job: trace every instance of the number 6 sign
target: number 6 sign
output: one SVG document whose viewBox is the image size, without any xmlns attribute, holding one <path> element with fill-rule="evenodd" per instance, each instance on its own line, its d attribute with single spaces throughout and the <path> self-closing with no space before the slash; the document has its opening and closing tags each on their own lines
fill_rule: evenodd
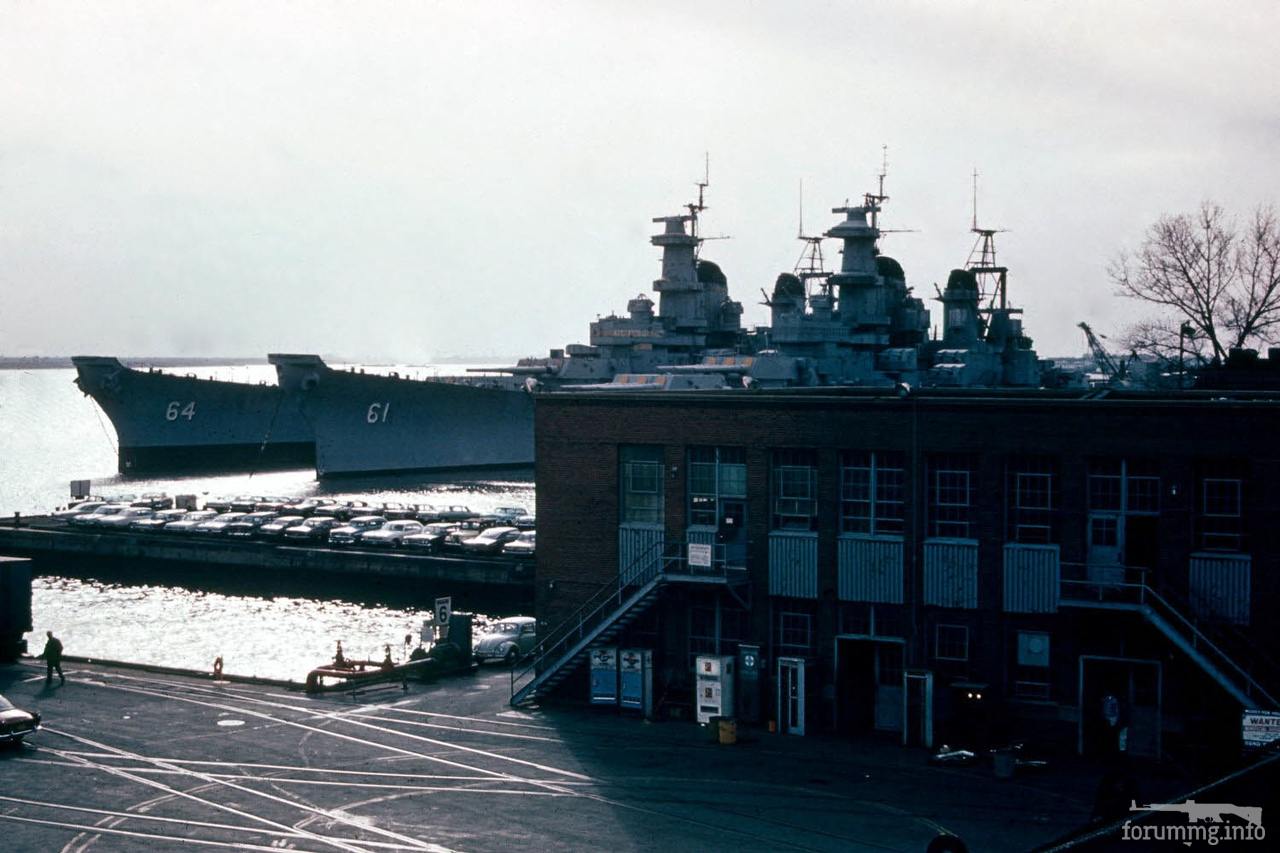
<svg viewBox="0 0 1280 853">
<path fill-rule="evenodd" d="M 436 598 L 434 615 L 437 625 L 443 627 L 448 625 L 451 613 L 451 597 Z"/>
</svg>

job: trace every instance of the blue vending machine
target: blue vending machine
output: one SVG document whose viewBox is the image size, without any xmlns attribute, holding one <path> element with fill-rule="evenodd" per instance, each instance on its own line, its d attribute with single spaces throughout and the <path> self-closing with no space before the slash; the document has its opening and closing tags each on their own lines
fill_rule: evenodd
<svg viewBox="0 0 1280 853">
<path fill-rule="evenodd" d="M 620 651 L 619 664 L 620 688 L 620 707 L 628 709 L 639 710 L 645 718 L 652 718 L 652 649 L 625 649 Z"/>
<path fill-rule="evenodd" d="M 619 705 L 618 677 L 618 649 L 614 647 L 598 647 L 590 650 L 590 703 L 594 705 Z"/>
</svg>

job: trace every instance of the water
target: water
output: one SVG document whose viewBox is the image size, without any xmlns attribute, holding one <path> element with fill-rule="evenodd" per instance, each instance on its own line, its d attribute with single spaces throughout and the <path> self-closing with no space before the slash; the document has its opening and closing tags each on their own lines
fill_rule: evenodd
<svg viewBox="0 0 1280 853">
<path fill-rule="evenodd" d="M 402 589 L 372 582 L 348 581 L 304 584 L 285 578 L 240 579 L 189 571 L 43 565 L 33 588 L 33 632 L 27 637 L 34 653 L 42 647 L 44 630 L 52 630 L 63 640 L 68 654 L 207 670 L 216 656 L 223 656 L 226 673 L 301 681 L 310 668 L 332 657 L 335 641 L 342 640 L 347 656 L 381 660 L 387 643 L 398 661 L 415 645 L 418 632 L 437 595 L 453 595 L 455 610 L 476 612 L 481 625 L 490 616 L 513 615 L 522 605 L 479 590 Z M 92 479 L 95 494 L 165 492 L 197 494 L 203 498 L 244 493 L 286 496 L 330 495 L 439 504 L 465 504 L 478 511 L 514 504 L 535 509 L 530 470 L 477 478 L 419 475 L 318 483 L 312 469 L 159 479 L 125 478 L 116 473 L 115 431 L 96 405 L 73 385 L 73 369 L 0 370 L 0 513 L 42 513 L 67 502 L 71 479 Z M 273 381 L 275 371 L 268 365 L 174 369 L 179 372 L 246 382 Z M 403 375 L 430 375 L 438 369 L 389 366 Z"/>
</svg>

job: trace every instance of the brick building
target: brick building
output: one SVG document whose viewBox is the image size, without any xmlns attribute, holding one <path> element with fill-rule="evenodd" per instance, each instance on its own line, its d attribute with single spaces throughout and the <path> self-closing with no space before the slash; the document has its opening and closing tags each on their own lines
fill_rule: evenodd
<svg viewBox="0 0 1280 853">
<path fill-rule="evenodd" d="M 539 527 L 537 613 L 549 642 L 570 636 L 554 629 L 572 616 L 577 635 L 544 660 L 538 691 L 585 696 L 581 663 L 591 643 L 654 648 L 658 703 L 691 706 L 694 656 L 736 653 L 740 643 L 759 644 L 765 676 L 760 715 L 787 727 L 884 732 L 908 742 L 995 739 L 1036 731 L 1087 752 L 1105 735 L 1107 712 L 1128 722 L 1130 752 L 1155 756 L 1179 744 L 1234 743 L 1243 707 L 1278 707 L 1280 672 L 1272 666 L 1280 622 L 1269 617 L 1280 592 L 1280 452 L 1280 396 L 1207 394 L 924 392 L 843 389 L 645 393 L 583 392 L 538 395 L 536 407 L 536 469 Z M 795 659 L 803 660 L 803 706 L 784 695 L 797 690 Z"/>
</svg>

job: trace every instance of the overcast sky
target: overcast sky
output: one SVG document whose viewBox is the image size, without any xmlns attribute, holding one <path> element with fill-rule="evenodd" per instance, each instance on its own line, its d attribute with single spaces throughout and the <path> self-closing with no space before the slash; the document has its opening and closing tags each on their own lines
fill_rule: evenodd
<svg viewBox="0 0 1280 853">
<path fill-rule="evenodd" d="M 732 237 L 705 245 L 703 256 L 721 264 L 750 325 L 766 322 L 759 290 L 797 262 L 798 187 L 803 180 L 806 231 L 834 224 L 830 208 L 871 189 L 888 145 L 886 228 L 916 229 L 885 236 L 881 249 L 901 262 L 917 294 L 928 296 L 969 253 L 973 169 L 980 171 L 979 219 L 998 228 L 1000 260 L 1010 266 L 1010 294 L 1042 356 L 1082 353 L 1079 319 L 1113 333 L 1144 312 L 1113 294 L 1105 264 L 1162 213 L 1188 211 L 1209 197 L 1240 213 L 1280 197 L 1280 5 L 1275 2 L 726 2 L 309 2 L 56 4 L 0 1 L 0 354 L 260 355 L 268 351 L 314 351 L 356 358 L 418 362 L 446 356 L 523 355 L 587 339 L 587 323 L 650 288 L 659 268 L 651 217 L 680 212 L 711 153 L 705 233 Z"/>
</svg>

